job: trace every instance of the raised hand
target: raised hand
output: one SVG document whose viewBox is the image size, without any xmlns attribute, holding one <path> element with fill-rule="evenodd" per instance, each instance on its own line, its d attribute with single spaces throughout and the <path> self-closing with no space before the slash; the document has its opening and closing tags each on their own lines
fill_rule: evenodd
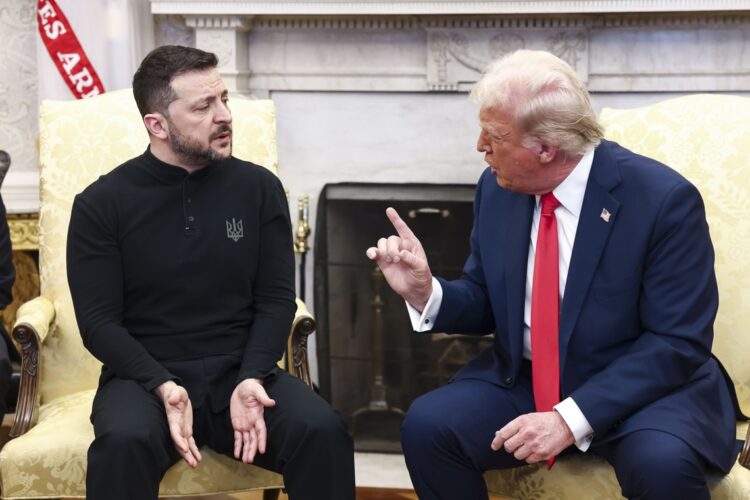
<svg viewBox="0 0 750 500">
<path fill-rule="evenodd" d="M 419 311 L 423 310 L 432 293 L 432 276 L 425 253 L 420 242 L 411 230 L 394 209 L 389 207 L 385 212 L 394 227 L 398 235 L 379 239 L 376 247 L 367 248 L 366 254 L 371 260 L 375 260 L 392 289 Z"/>
<path fill-rule="evenodd" d="M 178 385 L 171 380 L 159 386 L 154 392 L 162 399 L 164 406 L 171 437 L 177 450 L 190 467 L 195 468 L 202 459 L 201 455 L 193 437 L 193 412 L 191 403 L 185 388 Z"/>
<path fill-rule="evenodd" d="M 275 406 L 276 402 L 269 398 L 262 384 L 257 379 L 245 379 L 237 385 L 230 399 L 230 415 L 235 437 L 234 450 L 234 457 L 245 463 L 252 463 L 257 453 L 263 454 L 266 450 L 267 430 L 264 418 L 264 408 Z"/>
</svg>

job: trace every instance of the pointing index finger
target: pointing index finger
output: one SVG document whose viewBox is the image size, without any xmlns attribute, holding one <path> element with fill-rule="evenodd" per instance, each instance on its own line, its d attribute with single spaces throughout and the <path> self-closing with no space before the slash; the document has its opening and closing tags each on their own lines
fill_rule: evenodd
<svg viewBox="0 0 750 500">
<path fill-rule="evenodd" d="M 414 234 L 404 221 L 401 218 L 395 209 L 389 206 L 386 210 L 386 214 L 389 219 L 400 237 L 406 239 L 410 239 L 415 240 L 416 238 Z"/>
</svg>

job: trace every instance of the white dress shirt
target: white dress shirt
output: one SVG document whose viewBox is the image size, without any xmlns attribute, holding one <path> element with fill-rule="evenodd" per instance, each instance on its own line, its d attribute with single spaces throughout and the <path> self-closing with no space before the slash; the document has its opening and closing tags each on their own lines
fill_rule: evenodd
<svg viewBox="0 0 750 500">
<path fill-rule="evenodd" d="M 594 150 L 586 153 L 565 180 L 553 190 L 554 196 L 560 201 L 560 205 L 555 211 L 558 232 L 559 266 L 559 294 L 562 302 L 564 294 L 573 246 L 586 187 L 594 156 Z M 526 359 L 532 360 L 530 329 L 532 290 L 534 268 L 535 250 L 541 210 L 540 198 L 537 194 L 532 222 L 527 267 L 524 314 L 524 331 L 523 354 Z M 566 422 L 576 440 L 575 444 L 582 452 L 589 448 L 593 435 L 593 429 L 573 399 L 569 397 L 553 407 Z M 442 288 L 437 280 L 433 278 L 433 291 L 422 314 L 407 303 L 407 307 L 414 331 L 421 332 L 430 330 L 439 311 L 443 296 Z"/>
</svg>

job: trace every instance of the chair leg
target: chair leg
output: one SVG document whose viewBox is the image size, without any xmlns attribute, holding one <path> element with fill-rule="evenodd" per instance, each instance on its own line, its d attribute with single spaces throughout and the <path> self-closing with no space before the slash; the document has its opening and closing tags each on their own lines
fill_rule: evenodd
<svg viewBox="0 0 750 500">
<path fill-rule="evenodd" d="M 266 489 L 264 490 L 263 491 L 263 500 L 278 500 L 281 489 Z"/>
</svg>

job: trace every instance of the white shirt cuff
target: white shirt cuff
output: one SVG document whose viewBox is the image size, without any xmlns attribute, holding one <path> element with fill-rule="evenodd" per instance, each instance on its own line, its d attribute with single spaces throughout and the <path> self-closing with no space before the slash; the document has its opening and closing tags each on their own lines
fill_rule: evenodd
<svg viewBox="0 0 750 500">
<path fill-rule="evenodd" d="M 441 305 L 443 295 L 442 288 L 438 280 L 432 277 L 432 293 L 424 309 L 421 313 L 407 302 L 406 303 L 407 308 L 412 325 L 414 332 L 424 332 L 432 330 L 433 326 Z"/>
<path fill-rule="evenodd" d="M 572 398 L 568 397 L 553 407 L 561 416 L 570 429 L 575 439 L 575 444 L 578 449 L 583 452 L 587 451 L 593 439 L 593 429 L 588 421 Z"/>
</svg>

